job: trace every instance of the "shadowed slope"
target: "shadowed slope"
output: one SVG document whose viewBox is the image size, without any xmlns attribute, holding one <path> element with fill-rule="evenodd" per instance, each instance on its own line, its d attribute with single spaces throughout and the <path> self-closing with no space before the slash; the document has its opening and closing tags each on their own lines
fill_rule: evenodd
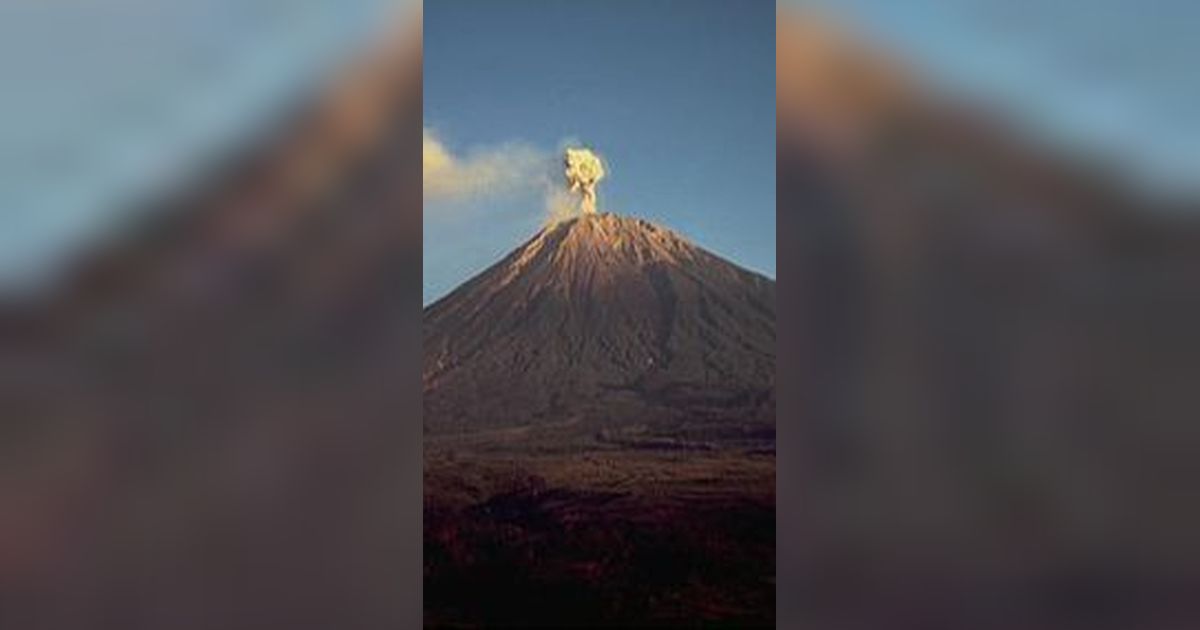
<svg viewBox="0 0 1200 630">
<path fill-rule="evenodd" d="M 597 625 L 629 627 L 714 623 L 747 628 L 774 625 L 774 440 L 775 282 L 714 256 L 672 232 L 642 220 L 609 214 L 589 214 L 548 226 L 507 257 L 424 311 L 423 375 L 425 422 L 425 589 L 427 626 L 575 627 Z"/>
<path fill-rule="evenodd" d="M 740 268 L 692 244 L 672 232 L 642 220 L 598 213 L 547 226 L 514 253 L 425 310 L 423 377 L 427 432 L 456 432 L 578 419 L 603 421 L 608 425 L 702 416 L 773 423 L 775 296 L 774 281 Z"/>
</svg>

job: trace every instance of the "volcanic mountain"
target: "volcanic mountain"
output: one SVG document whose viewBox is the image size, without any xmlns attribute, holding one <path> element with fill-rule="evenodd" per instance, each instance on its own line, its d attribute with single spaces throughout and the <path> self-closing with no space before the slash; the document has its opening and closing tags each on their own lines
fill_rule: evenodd
<svg viewBox="0 0 1200 630">
<path fill-rule="evenodd" d="M 692 244 L 672 231 L 640 219 L 605 213 L 588 214 L 549 225 L 505 258 L 424 310 L 423 386 L 426 433 L 430 435 L 469 433 L 482 430 L 532 426 L 550 429 L 570 427 L 608 438 L 637 435 L 642 445 L 686 445 L 774 440 L 775 283 Z"/>
</svg>

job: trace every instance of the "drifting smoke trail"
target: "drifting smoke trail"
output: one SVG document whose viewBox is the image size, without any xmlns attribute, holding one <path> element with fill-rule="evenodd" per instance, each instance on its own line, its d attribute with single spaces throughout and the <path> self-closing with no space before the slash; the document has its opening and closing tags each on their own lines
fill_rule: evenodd
<svg viewBox="0 0 1200 630">
<path fill-rule="evenodd" d="M 426 201 L 439 202 L 459 202 L 492 198 L 518 193 L 535 185 L 540 172 L 546 170 L 546 164 L 550 162 L 548 154 L 523 144 L 511 143 L 498 146 L 476 148 L 465 155 L 456 155 L 428 128 L 423 133 L 423 193 Z"/>
<path fill-rule="evenodd" d="M 606 175 L 602 158 L 587 148 L 565 148 L 562 160 L 567 187 L 556 177 L 552 154 L 523 143 L 507 143 L 502 145 L 475 147 L 464 154 L 455 154 L 432 131 L 426 127 L 423 131 L 423 191 L 426 211 L 451 205 L 486 206 L 500 197 L 521 196 L 542 187 L 547 218 L 551 223 L 569 219 L 583 213 L 595 213 L 597 209 L 596 185 Z"/>
<path fill-rule="evenodd" d="M 577 192 L 582 194 L 581 209 L 584 214 L 596 213 L 596 185 L 605 175 L 604 167 L 600 157 L 587 148 L 567 148 L 564 157 L 565 175 L 568 186 L 571 192 Z"/>
</svg>

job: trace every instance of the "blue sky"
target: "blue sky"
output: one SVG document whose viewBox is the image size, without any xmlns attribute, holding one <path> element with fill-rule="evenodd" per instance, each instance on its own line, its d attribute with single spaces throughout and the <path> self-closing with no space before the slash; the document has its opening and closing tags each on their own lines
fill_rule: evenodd
<svg viewBox="0 0 1200 630">
<path fill-rule="evenodd" d="M 0 293 L 37 288 L 70 260 L 71 253 L 116 230 L 148 199 L 200 173 L 202 167 L 241 147 L 295 101 L 296 97 L 357 51 L 410 2 L 397 0 L 112 0 L 101 2 L 4 0 L 0 4 Z"/>
<path fill-rule="evenodd" d="M 425 8 L 425 121 L 456 154 L 513 143 L 550 153 L 571 137 L 591 143 L 608 157 L 611 174 L 600 186 L 603 206 L 661 221 L 741 264 L 774 274 L 774 3 L 745 0 L 561 0 L 430 0 Z M 156 188 L 247 142 L 250 132 L 277 118 L 302 87 L 320 78 L 412 2 L 401 0 L 115 0 L 96 2 L 5 0 L 0 9 L 0 294 L 45 276 L 88 240 L 113 229 Z M 1016 117 L 1047 142 L 1124 160 L 1128 170 L 1162 186 L 1200 192 L 1200 81 L 1196 81 L 1200 3 L 1184 0 L 1094 0 L 1085 3 L 1017 0 L 781 0 L 781 5 L 823 5 L 932 80 Z M 526 192 L 482 204 L 479 199 L 444 208 L 426 221 L 426 302 L 509 250 L 538 227 L 541 200 Z"/>
<path fill-rule="evenodd" d="M 600 2 L 446 0 L 426 3 L 424 19 L 424 109 L 426 126 L 457 156 L 518 143 L 553 157 L 567 140 L 586 142 L 604 156 L 610 172 L 599 188 L 600 208 L 660 222 L 741 265 L 773 276 L 775 272 L 775 4 L 764 0 L 611 0 Z M 485 195 L 453 204 L 426 200 L 424 302 L 442 295 L 528 238 L 544 219 L 541 189 L 505 195 Z"/>
<path fill-rule="evenodd" d="M 1191 0 L 1090 0 L 1086 2 L 1027 0 L 783 0 L 781 6 L 813 6 L 839 17 L 866 41 L 898 57 L 935 86 L 953 92 L 1015 122 L 1035 140 L 1042 140 L 1051 148 L 1113 163 L 1133 183 L 1152 193 L 1192 196 L 1200 192 L 1200 82 L 1197 78 L 1197 60 L 1200 56 L 1200 4 Z"/>
</svg>

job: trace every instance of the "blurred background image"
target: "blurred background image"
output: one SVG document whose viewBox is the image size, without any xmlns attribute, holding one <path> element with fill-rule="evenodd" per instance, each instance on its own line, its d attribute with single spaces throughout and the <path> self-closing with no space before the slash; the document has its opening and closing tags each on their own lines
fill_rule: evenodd
<svg viewBox="0 0 1200 630">
<path fill-rule="evenodd" d="M 421 12 L 405 0 L 116 0 L 103 3 L 9 0 L 0 5 L 0 628 L 411 628 L 421 624 L 420 270 Z M 1200 85 L 1195 76 L 1197 8 L 1187 1 L 780 1 L 777 13 L 777 219 L 781 300 L 777 556 L 780 628 L 1188 628 L 1200 626 L 1200 509 L 1196 508 L 1199 245 Z"/>
<path fill-rule="evenodd" d="M 781 4 L 777 27 L 778 162 L 781 310 L 791 315 L 779 339 L 782 392 L 780 413 L 779 532 L 779 585 L 795 595 L 781 598 L 779 616 L 799 627 L 874 628 L 1175 628 L 1196 626 L 1200 511 L 1193 500 L 1200 432 L 1195 426 L 1199 297 L 1197 193 L 1198 84 L 1194 77 L 1196 9 L 1187 4 L 1113 1 L 1084 4 L 1061 2 L 848 2 Z"/>
<path fill-rule="evenodd" d="M 18 0 L 0 6 L 0 484 L 0 626 L 7 628 L 412 628 L 420 624 L 418 367 L 420 212 L 420 12 L 412 3 L 383 0 L 29 2 Z"/>
</svg>

